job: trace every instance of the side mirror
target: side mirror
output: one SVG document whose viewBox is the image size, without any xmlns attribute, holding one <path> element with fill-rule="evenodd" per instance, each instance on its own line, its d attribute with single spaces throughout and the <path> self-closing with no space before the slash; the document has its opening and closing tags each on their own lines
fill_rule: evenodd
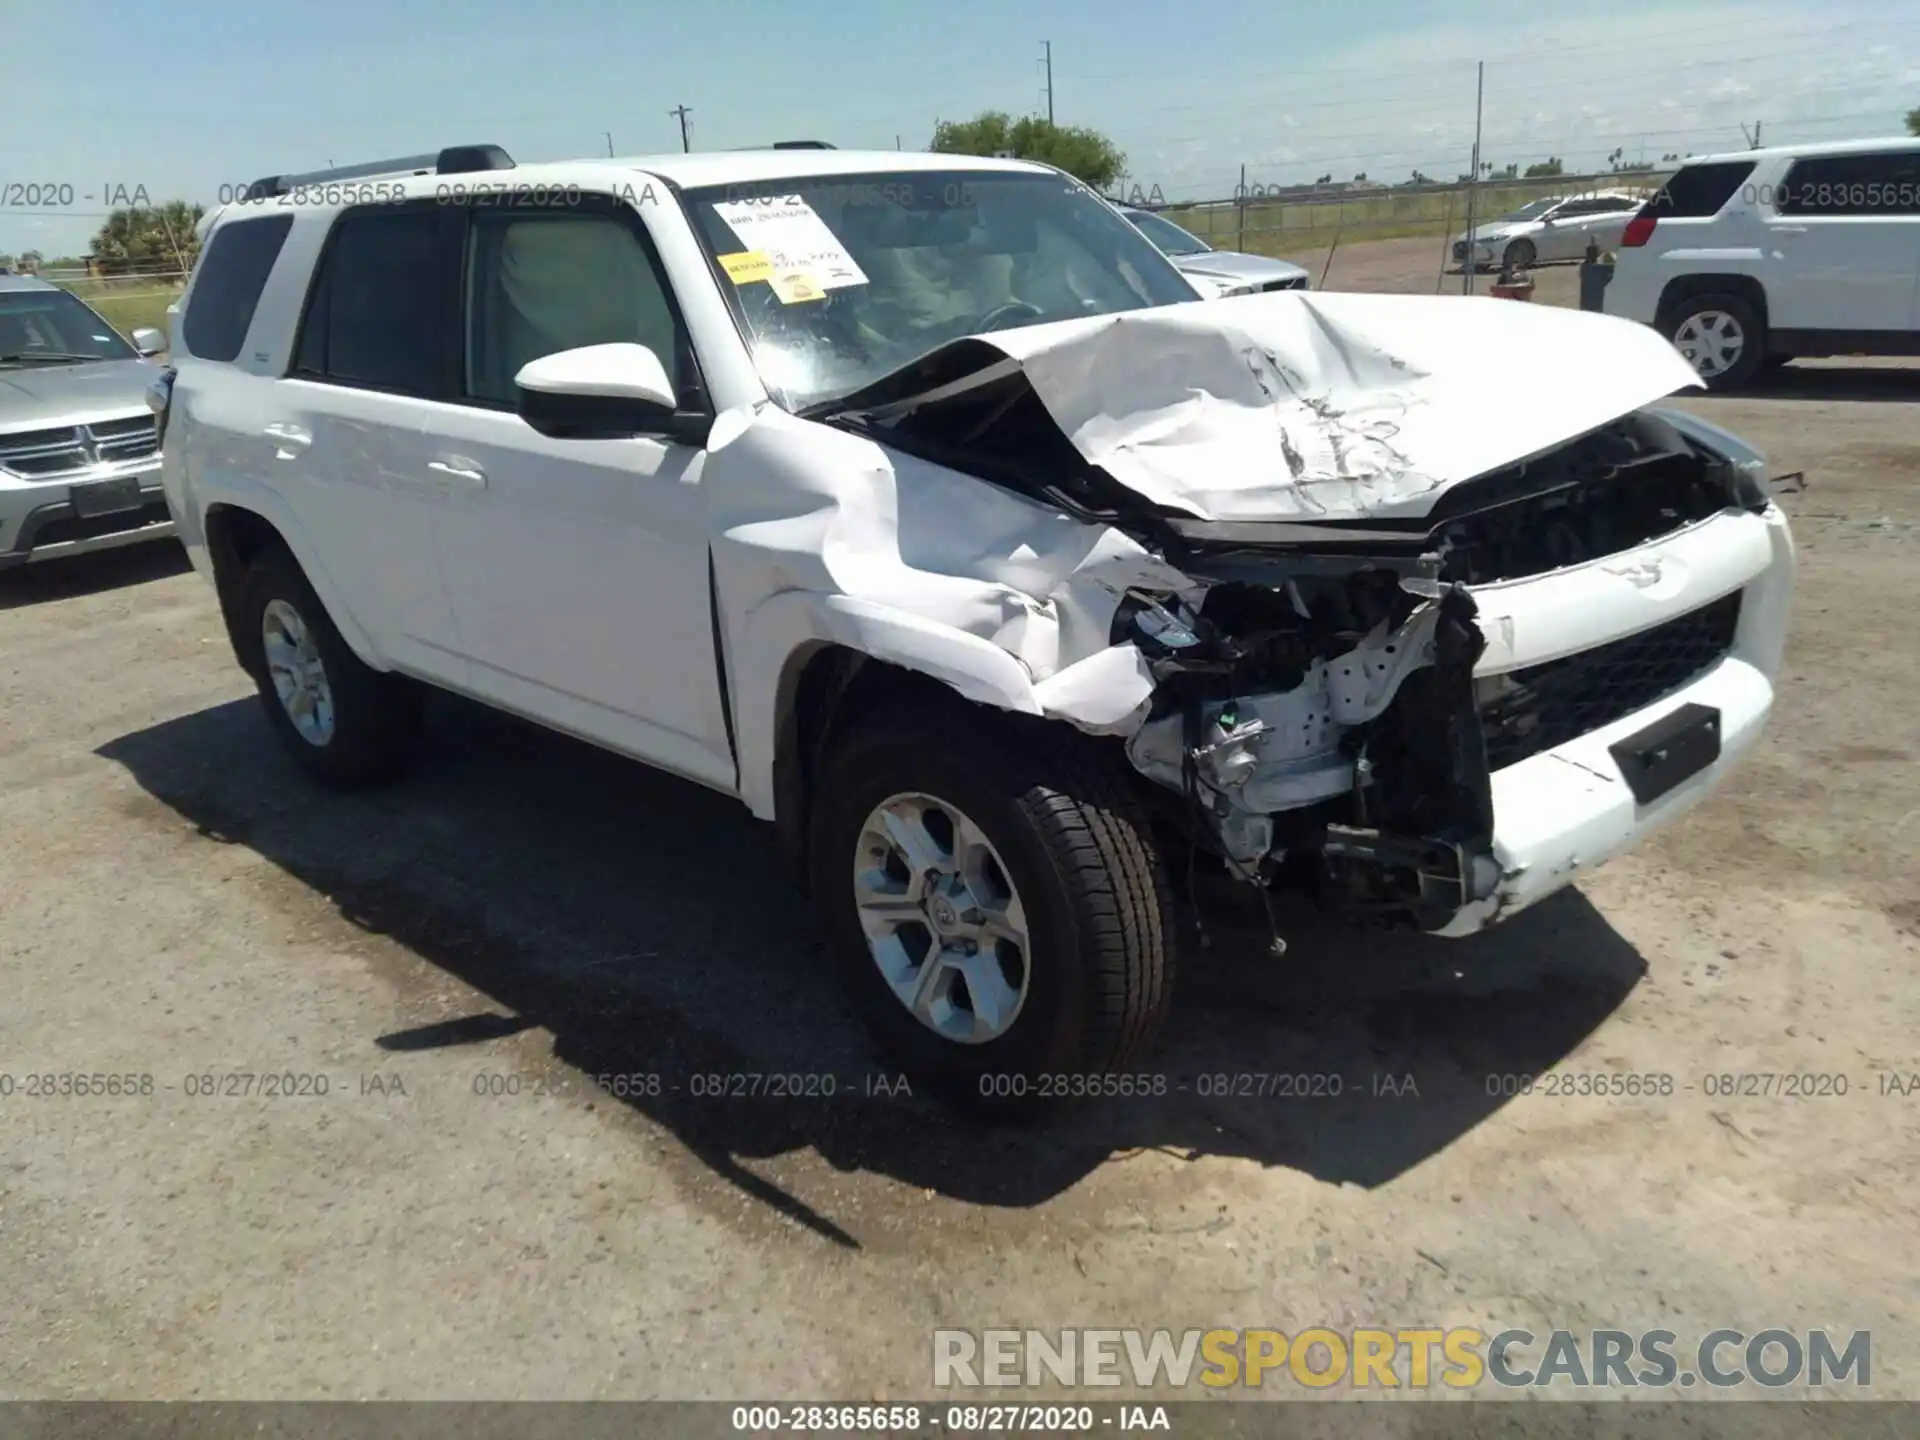
<svg viewBox="0 0 1920 1440">
<path fill-rule="evenodd" d="M 683 438 L 692 418 L 679 413 L 676 393 L 659 357 L 650 348 L 636 343 L 616 342 L 560 351 L 529 362 L 516 375 L 519 414 L 535 431 L 558 438 L 618 438 L 644 434 L 663 434 Z"/>
<path fill-rule="evenodd" d="M 168 347 L 167 337 L 158 329 L 151 327 L 141 327 L 133 330 L 130 337 L 134 347 L 141 356 L 148 357 L 164 352 Z"/>
</svg>

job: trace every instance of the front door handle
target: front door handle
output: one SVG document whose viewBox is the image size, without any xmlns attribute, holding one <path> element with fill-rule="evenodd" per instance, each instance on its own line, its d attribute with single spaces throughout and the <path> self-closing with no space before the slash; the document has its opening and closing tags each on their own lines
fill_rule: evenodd
<svg viewBox="0 0 1920 1440">
<path fill-rule="evenodd" d="M 276 445 L 276 459 L 291 459 L 312 444 L 312 433 L 301 426 L 278 422 L 266 425 L 262 432 L 265 437 L 274 441 Z"/>
<path fill-rule="evenodd" d="M 457 456 L 448 456 L 428 462 L 427 468 L 437 476 L 443 485 L 480 489 L 486 488 L 486 474 L 477 464 L 465 457 Z"/>
</svg>

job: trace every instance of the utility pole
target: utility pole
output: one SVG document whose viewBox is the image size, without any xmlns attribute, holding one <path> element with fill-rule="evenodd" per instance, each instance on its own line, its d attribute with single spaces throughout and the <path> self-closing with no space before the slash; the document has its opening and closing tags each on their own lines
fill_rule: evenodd
<svg viewBox="0 0 1920 1440">
<path fill-rule="evenodd" d="M 603 132 L 606 140 L 608 157 L 613 159 L 614 153 L 612 138 L 610 132 Z"/>
<path fill-rule="evenodd" d="M 690 143 L 688 135 L 687 116 L 691 113 L 689 108 L 682 104 L 666 113 L 677 117 L 679 121 L 683 145 L 683 153 L 690 153 Z"/>
<path fill-rule="evenodd" d="M 1054 123 L 1054 109 L 1053 86 L 1051 63 L 1051 41 L 1043 41 L 1046 84 L 1047 120 L 1050 126 Z"/>
<path fill-rule="evenodd" d="M 1484 61 L 1477 65 L 1475 137 L 1472 152 L 1472 173 L 1468 185 L 1466 215 L 1466 252 L 1463 263 L 1463 295 L 1471 295 L 1477 262 L 1477 245 L 1474 231 L 1475 221 L 1475 204 L 1481 164 L 1482 123 L 1484 88 Z"/>
</svg>

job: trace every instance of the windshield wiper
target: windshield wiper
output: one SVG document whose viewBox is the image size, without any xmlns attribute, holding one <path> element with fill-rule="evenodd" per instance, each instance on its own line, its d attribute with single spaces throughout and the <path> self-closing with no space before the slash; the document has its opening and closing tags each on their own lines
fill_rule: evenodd
<svg viewBox="0 0 1920 1440">
<path fill-rule="evenodd" d="M 103 359 L 108 357 L 63 352 L 34 350 L 0 355 L 0 363 L 8 363 L 36 361 L 89 362 Z"/>
</svg>

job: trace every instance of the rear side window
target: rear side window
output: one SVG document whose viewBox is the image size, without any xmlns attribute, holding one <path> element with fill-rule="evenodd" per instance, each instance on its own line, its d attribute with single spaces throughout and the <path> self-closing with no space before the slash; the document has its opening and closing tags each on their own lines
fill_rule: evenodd
<svg viewBox="0 0 1920 1440">
<path fill-rule="evenodd" d="M 1796 161 L 1775 193 L 1776 207 L 1781 214 L 1825 216 L 1920 215 L 1920 150 L 1913 151 L 1824 157 Z"/>
<path fill-rule="evenodd" d="M 262 291 L 292 225 L 291 214 L 230 222 L 218 228 L 200 261 L 192 296 L 182 321 L 186 349 L 196 358 L 230 363 L 239 357 Z"/>
<path fill-rule="evenodd" d="M 1642 210 L 1641 214 L 1658 218 L 1706 218 L 1717 214 L 1749 178 L 1755 168 L 1755 162 L 1735 161 L 1685 166 L 1674 174 Z"/>
<path fill-rule="evenodd" d="M 447 318 L 450 276 L 444 237 L 448 206 L 346 212 L 337 223 L 313 284 L 291 372 L 304 378 L 434 398 L 445 396 L 448 369 Z"/>
</svg>

